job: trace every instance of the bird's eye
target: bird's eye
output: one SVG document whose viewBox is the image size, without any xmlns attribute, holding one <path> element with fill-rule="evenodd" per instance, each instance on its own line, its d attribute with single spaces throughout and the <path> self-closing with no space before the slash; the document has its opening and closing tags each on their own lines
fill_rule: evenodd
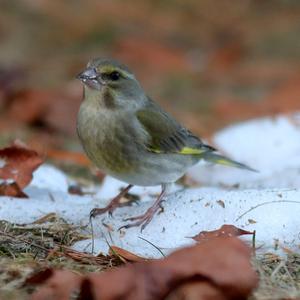
<svg viewBox="0 0 300 300">
<path fill-rule="evenodd" d="M 115 71 L 113 71 L 109 76 L 110 80 L 115 81 L 117 81 L 121 76 L 121 74 L 119 72 Z"/>
</svg>

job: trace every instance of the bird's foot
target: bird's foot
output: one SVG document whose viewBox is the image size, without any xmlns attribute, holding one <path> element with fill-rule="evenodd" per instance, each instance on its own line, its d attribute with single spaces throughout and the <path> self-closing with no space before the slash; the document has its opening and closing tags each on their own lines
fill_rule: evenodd
<svg viewBox="0 0 300 300">
<path fill-rule="evenodd" d="M 122 202 L 123 197 L 124 197 L 132 186 L 133 185 L 129 185 L 124 189 L 114 198 L 111 201 L 106 207 L 102 208 L 95 208 L 90 211 L 90 219 L 95 217 L 98 215 L 104 214 L 104 213 L 108 212 L 109 216 L 112 217 L 113 213 L 113 212 L 116 208 L 125 206 L 130 205 L 131 205 L 131 203 L 136 201 L 136 199 L 129 200 L 124 202 Z"/>
<path fill-rule="evenodd" d="M 141 225 L 141 233 L 145 228 L 149 223 L 150 223 L 154 216 L 156 212 L 160 209 L 162 209 L 161 203 L 155 203 L 154 205 L 147 210 L 144 214 L 137 216 L 124 219 L 125 223 L 127 221 L 134 222 L 126 225 L 122 226 L 118 229 L 119 231 L 122 229 L 126 229 L 139 226 Z"/>
<path fill-rule="evenodd" d="M 102 208 L 95 208 L 90 211 L 90 219 L 93 218 L 94 218 L 98 215 L 101 215 L 107 212 L 108 212 L 109 216 L 112 217 L 113 213 L 113 211 L 118 207 L 116 206 L 107 205 L 106 207 Z"/>
</svg>

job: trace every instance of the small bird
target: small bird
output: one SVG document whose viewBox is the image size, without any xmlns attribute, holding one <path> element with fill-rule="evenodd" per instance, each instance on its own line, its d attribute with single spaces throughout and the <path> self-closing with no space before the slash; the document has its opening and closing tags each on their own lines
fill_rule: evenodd
<svg viewBox="0 0 300 300">
<path fill-rule="evenodd" d="M 256 171 L 241 163 L 232 160 L 217 153 L 215 148 L 206 144 L 161 108 L 157 103 L 147 96 L 139 82 L 131 71 L 124 65 L 114 60 L 97 58 L 89 61 L 86 69 L 76 77 L 84 83 L 84 92 L 83 101 L 80 107 L 77 120 L 77 131 L 84 150 L 92 162 L 105 173 L 127 183 L 127 187 L 123 190 L 104 208 L 94 208 L 90 213 L 91 218 L 107 212 L 111 215 L 116 208 L 122 206 L 121 199 L 134 185 L 145 186 L 162 185 L 162 191 L 152 206 L 142 215 L 126 219 L 131 222 L 121 228 L 128 228 L 140 225 L 142 231 L 152 219 L 154 215 L 161 207 L 161 203 L 168 187 L 184 175 L 188 168 L 194 165 L 201 159 L 218 164 Z"/>
</svg>

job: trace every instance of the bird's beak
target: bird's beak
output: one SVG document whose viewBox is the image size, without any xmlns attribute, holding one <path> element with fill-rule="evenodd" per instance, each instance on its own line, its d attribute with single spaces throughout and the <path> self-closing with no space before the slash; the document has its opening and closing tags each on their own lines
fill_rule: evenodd
<svg viewBox="0 0 300 300">
<path fill-rule="evenodd" d="M 87 68 L 82 72 L 77 75 L 76 78 L 83 82 L 83 83 L 91 88 L 95 89 L 100 90 L 101 86 L 101 80 L 99 79 L 99 75 L 96 70 L 95 68 Z"/>
<path fill-rule="evenodd" d="M 95 68 L 87 68 L 87 69 L 77 75 L 76 78 L 84 82 L 87 80 L 90 80 L 97 79 L 98 74 L 97 73 Z"/>
</svg>

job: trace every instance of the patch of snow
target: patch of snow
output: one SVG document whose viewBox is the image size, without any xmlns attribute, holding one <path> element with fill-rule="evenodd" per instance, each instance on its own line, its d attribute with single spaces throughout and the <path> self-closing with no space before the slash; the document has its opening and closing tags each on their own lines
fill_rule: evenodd
<svg viewBox="0 0 300 300">
<path fill-rule="evenodd" d="M 95 242 L 95 253 L 107 250 L 107 243 L 121 247 L 147 257 L 160 257 L 161 255 L 148 241 L 160 248 L 164 253 L 168 253 L 176 248 L 194 243 L 191 237 L 202 231 L 219 229 L 223 224 L 232 224 L 249 231 L 256 230 L 256 244 L 263 250 L 275 250 L 277 243 L 291 249 L 296 249 L 300 245 L 299 226 L 298 219 L 300 211 L 300 190 L 278 189 L 230 191 L 213 188 L 196 188 L 182 190 L 169 195 L 164 203 L 164 212 L 155 216 L 151 222 L 141 234 L 140 228 L 132 228 L 118 232 L 118 228 L 127 223 L 122 219 L 143 213 L 152 203 L 142 203 L 138 206 L 133 208 L 121 208 L 116 211 L 113 219 L 105 215 L 96 217 L 93 221 L 95 235 L 97 238 Z M 75 244 L 75 248 L 79 250 L 87 249 L 91 250 L 91 240 Z M 251 241 L 252 236 L 246 236 L 242 238 Z M 219 199 L 224 203 L 224 207 L 218 203 Z"/>
<path fill-rule="evenodd" d="M 68 190 L 69 183 L 70 181 L 63 172 L 53 166 L 46 164 L 44 164 L 36 170 L 33 174 L 33 178 L 30 184 L 30 187 L 38 187 L 36 188 L 46 189 L 50 191 L 58 191 L 67 192 Z M 25 189 L 25 193 L 27 193 L 27 189 Z"/>
<path fill-rule="evenodd" d="M 201 162 L 189 170 L 187 174 L 194 181 L 205 185 L 214 186 L 219 185 L 224 186 L 238 185 L 242 188 L 287 188 L 300 187 L 300 122 L 296 122 L 300 117 L 300 113 L 296 113 L 290 116 L 281 116 L 258 119 L 227 127 L 215 135 L 213 139 L 214 145 L 223 153 L 236 160 L 244 163 L 258 170 L 260 173 L 248 172 L 247 171 L 220 166 L 205 165 Z"/>
<path fill-rule="evenodd" d="M 0 168 L 2 168 L 6 165 L 6 161 L 4 159 L 0 159 Z"/>
<path fill-rule="evenodd" d="M 9 185 L 15 182 L 15 180 L 8 178 L 10 179 L 1 179 L 0 177 L 0 184 L 5 184 Z"/>
</svg>

